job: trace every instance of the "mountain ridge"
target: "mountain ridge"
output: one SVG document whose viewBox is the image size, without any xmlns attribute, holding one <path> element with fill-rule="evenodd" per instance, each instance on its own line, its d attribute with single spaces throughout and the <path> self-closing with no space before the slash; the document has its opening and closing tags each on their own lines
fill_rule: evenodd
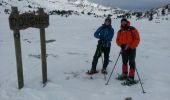
<svg viewBox="0 0 170 100">
<path fill-rule="evenodd" d="M 19 11 L 22 12 L 30 11 L 35 10 L 40 7 L 45 9 L 48 14 L 50 11 L 63 10 L 67 10 L 65 11 L 71 10 L 79 13 L 79 14 L 83 13 L 88 14 L 92 14 L 98 16 L 109 15 L 115 15 L 114 17 L 118 17 L 116 15 L 123 14 L 128 11 L 124 10 L 119 9 L 121 8 L 115 8 L 107 7 L 93 3 L 90 2 L 86 0 L 18 0 L 20 1 L 12 0 L 2 0 L 0 3 L 0 13 L 4 13 L 9 14 L 11 11 L 11 6 L 15 6 L 18 7 Z"/>
</svg>

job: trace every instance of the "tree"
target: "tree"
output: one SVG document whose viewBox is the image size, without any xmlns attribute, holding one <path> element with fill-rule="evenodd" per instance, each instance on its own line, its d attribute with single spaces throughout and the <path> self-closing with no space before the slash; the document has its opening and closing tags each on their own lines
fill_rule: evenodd
<svg viewBox="0 0 170 100">
<path fill-rule="evenodd" d="M 82 11 L 81 14 L 84 14 L 84 11 Z"/>
<path fill-rule="evenodd" d="M 142 16 L 144 14 L 141 12 L 137 12 L 136 15 L 136 16 L 139 20 Z"/>
<path fill-rule="evenodd" d="M 113 15 L 112 14 L 108 14 L 108 17 L 112 17 Z"/>
<path fill-rule="evenodd" d="M 88 12 L 87 15 L 92 15 L 92 13 L 90 12 Z"/>
<path fill-rule="evenodd" d="M 129 13 L 124 13 L 126 14 L 122 15 L 123 18 L 127 18 L 127 19 L 131 18 L 131 13 L 127 12 Z"/>
<path fill-rule="evenodd" d="M 30 5 L 28 5 L 28 8 L 32 8 L 32 6 Z"/>
<path fill-rule="evenodd" d="M 153 19 L 153 12 L 150 12 L 149 19 L 149 21 L 152 21 Z"/>
<path fill-rule="evenodd" d="M 161 12 L 164 17 L 165 15 L 165 9 L 161 9 L 163 10 Z"/>
<path fill-rule="evenodd" d="M 9 14 L 10 9 L 9 11 L 9 9 L 5 9 L 4 12 L 7 14 Z"/>
</svg>

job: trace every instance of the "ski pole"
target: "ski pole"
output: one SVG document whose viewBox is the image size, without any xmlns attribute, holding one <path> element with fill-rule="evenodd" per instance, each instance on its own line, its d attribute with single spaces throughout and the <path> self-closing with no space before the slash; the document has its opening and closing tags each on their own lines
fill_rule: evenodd
<svg viewBox="0 0 170 100">
<path fill-rule="evenodd" d="M 116 61 L 111 73 L 107 82 L 105 85 L 109 85 L 108 84 L 110 80 L 111 76 L 112 75 L 116 65 L 121 54 L 121 50 Z"/>
<path fill-rule="evenodd" d="M 138 78 L 141 85 L 142 90 L 143 94 L 146 93 L 144 90 L 140 77 L 138 72 L 137 68 L 135 68 L 137 73 Z"/>
<path fill-rule="evenodd" d="M 101 47 L 100 46 L 99 52 L 100 50 L 101 56 L 102 64 L 104 64 L 104 60 L 103 59 Z"/>
<path fill-rule="evenodd" d="M 104 60 L 103 59 L 101 47 L 100 46 L 100 50 L 99 48 L 101 54 L 102 66 L 104 64 Z M 104 80 L 106 80 L 106 75 L 104 73 Z"/>
</svg>

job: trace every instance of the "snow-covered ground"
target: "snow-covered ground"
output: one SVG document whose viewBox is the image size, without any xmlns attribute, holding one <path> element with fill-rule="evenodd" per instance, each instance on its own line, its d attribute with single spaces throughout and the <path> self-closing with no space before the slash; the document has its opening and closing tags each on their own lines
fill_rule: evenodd
<svg viewBox="0 0 170 100">
<path fill-rule="evenodd" d="M 170 21 L 161 20 L 160 23 L 155 23 L 155 21 L 149 22 L 145 19 L 139 21 L 131 20 L 132 25 L 139 29 L 141 38 L 141 42 L 137 51 L 137 59 L 136 57 L 137 66 L 144 88 L 147 93 L 142 95 L 140 84 L 135 85 L 130 87 L 120 85 L 121 82 L 116 80 L 117 73 L 121 73 L 121 59 L 119 59 L 118 63 L 108 86 L 105 85 L 106 81 L 104 81 L 103 75 L 99 74 L 94 76 L 94 80 L 90 80 L 88 75 L 84 75 L 86 71 L 91 68 L 91 62 L 96 48 L 97 40 L 93 36 L 94 31 L 102 24 L 104 19 L 90 17 L 88 16 L 72 16 L 68 18 L 56 16 L 50 16 L 50 26 L 46 30 L 46 40 L 53 40 L 53 42 L 47 43 L 47 47 L 48 79 L 49 81 L 45 88 L 42 84 L 41 66 L 40 53 L 40 43 L 39 30 L 37 29 L 30 28 L 21 32 L 22 52 L 23 63 L 24 77 L 25 85 L 23 89 L 19 90 L 17 88 L 17 78 L 15 56 L 15 50 L 14 45 L 13 32 L 9 28 L 8 19 L 8 15 L 0 15 L 0 100 L 124 100 L 125 97 L 131 97 L 135 100 L 169 100 L 170 96 L 170 73 L 169 75 L 170 67 L 170 45 L 169 47 L 170 39 Z M 108 67 L 109 75 L 114 65 L 114 63 L 117 58 L 120 48 L 115 44 L 116 34 L 119 28 L 120 24 L 120 20 L 113 20 L 112 24 L 115 29 L 115 35 L 112 44 L 110 58 L 111 61 Z M 101 59 L 99 59 L 98 69 L 102 69 Z"/>
</svg>

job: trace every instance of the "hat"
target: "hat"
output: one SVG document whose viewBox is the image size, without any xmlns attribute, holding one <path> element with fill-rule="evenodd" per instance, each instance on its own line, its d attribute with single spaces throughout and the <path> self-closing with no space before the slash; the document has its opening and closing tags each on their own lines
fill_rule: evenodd
<svg viewBox="0 0 170 100">
<path fill-rule="evenodd" d="M 124 18 L 120 20 L 122 21 L 120 22 L 124 21 L 129 22 L 126 18 Z"/>
<path fill-rule="evenodd" d="M 112 18 L 108 17 L 105 19 L 105 21 L 109 21 L 111 24 L 111 19 Z"/>
</svg>

